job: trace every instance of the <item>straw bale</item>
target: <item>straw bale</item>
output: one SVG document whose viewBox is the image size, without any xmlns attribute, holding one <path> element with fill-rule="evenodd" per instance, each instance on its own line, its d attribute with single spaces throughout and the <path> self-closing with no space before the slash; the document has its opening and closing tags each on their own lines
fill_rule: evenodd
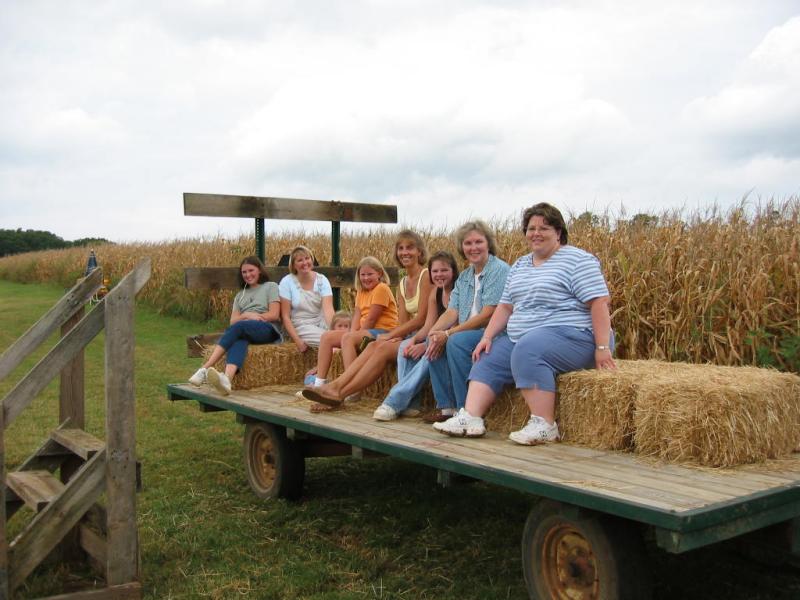
<svg viewBox="0 0 800 600">
<path fill-rule="evenodd" d="M 250 345 L 243 367 L 234 377 L 231 382 L 233 390 L 246 390 L 263 386 L 281 384 L 294 384 L 302 386 L 305 373 L 316 365 L 317 355 L 316 349 L 310 347 L 305 353 L 298 353 L 295 344 L 291 343 L 276 344 Z M 224 358 L 216 363 L 215 368 L 219 370 L 224 370 L 225 362 Z M 213 347 L 209 347 L 204 350 L 204 358 L 208 359 Z"/>
<path fill-rule="evenodd" d="M 667 372 L 654 373 L 640 383 L 635 403 L 634 422 L 634 443 L 637 453 L 673 462 L 689 462 L 712 467 L 726 467 L 758 462 L 790 455 L 800 440 L 800 376 L 754 367 L 728 367 L 709 365 L 688 365 L 678 363 Z"/>
</svg>

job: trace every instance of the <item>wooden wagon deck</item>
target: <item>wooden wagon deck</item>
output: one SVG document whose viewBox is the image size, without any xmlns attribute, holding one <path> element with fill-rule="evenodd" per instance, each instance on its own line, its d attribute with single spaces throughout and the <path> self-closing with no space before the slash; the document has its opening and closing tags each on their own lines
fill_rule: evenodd
<svg viewBox="0 0 800 600">
<path fill-rule="evenodd" d="M 671 552 L 681 552 L 780 522 L 800 518 L 800 460 L 789 460 L 769 468 L 748 467 L 722 470 L 700 469 L 670 464 L 655 464 L 626 453 L 598 450 L 562 443 L 533 447 L 519 446 L 491 432 L 481 439 L 452 438 L 442 435 L 418 419 L 402 419 L 390 422 L 379 422 L 371 419 L 371 411 L 347 410 L 312 415 L 308 409 L 309 403 L 298 399 L 285 388 L 261 388 L 256 390 L 236 391 L 229 396 L 221 396 L 208 387 L 175 384 L 167 386 L 170 399 L 195 399 L 208 409 L 231 410 L 245 420 L 263 421 L 286 427 L 291 436 L 299 432 L 426 465 L 586 508 L 654 526 L 658 545 Z"/>
</svg>

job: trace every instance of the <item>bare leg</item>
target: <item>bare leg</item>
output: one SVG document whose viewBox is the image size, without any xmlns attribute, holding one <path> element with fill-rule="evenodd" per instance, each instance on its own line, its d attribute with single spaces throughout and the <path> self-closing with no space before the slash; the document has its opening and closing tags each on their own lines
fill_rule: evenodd
<svg viewBox="0 0 800 600">
<path fill-rule="evenodd" d="M 484 417 L 494 402 L 496 397 L 494 391 L 487 384 L 477 381 L 470 381 L 465 402 L 465 408 L 471 415 L 475 416 Z"/>
<path fill-rule="evenodd" d="M 232 379 L 236 373 L 237 373 L 238 369 L 237 365 L 231 363 L 227 363 L 225 366 L 225 372 L 226 376 L 230 379 Z"/>
<path fill-rule="evenodd" d="M 397 352 L 400 342 L 373 342 L 367 349 L 374 348 L 367 361 L 358 369 L 354 369 L 354 374 L 343 384 L 339 387 L 341 396 L 345 397 L 363 390 L 378 379 L 388 365 L 394 363 L 397 358 Z M 362 356 L 367 353 L 365 351 Z"/>
<path fill-rule="evenodd" d="M 363 337 L 373 337 L 368 330 L 356 330 L 358 331 L 344 333 L 341 343 L 343 364 L 345 368 L 349 367 L 355 360 L 357 356 L 357 349 Z"/>
<path fill-rule="evenodd" d="M 367 347 L 337 378 L 323 386 L 326 392 L 331 394 L 340 395 L 340 391 L 344 385 L 348 383 L 365 364 L 369 361 L 373 354 L 377 345 L 384 342 L 374 342 Z"/>
<path fill-rule="evenodd" d="M 318 378 L 323 379 L 326 377 L 332 360 L 333 349 L 341 346 L 342 338 L 346 332 L 335 331 L 328 331 L 322 334 L 318 353 L 317 374 Z"/>
<path fill-rule="evenodd" d="M 219 345 L 215 345 L 209 358 L 202 366 L 203 368 L 207 368 L 212 366 L 218 362 L 224 355 L 226 351 L 223 347 Z"/>
<path fill-rule="evenodd" d="M 529 409 L 531 414 L 544 418 L 549 424 L 553 424 L 555 420 L 555 403 L 556 393 L 547 391 L 536 388 L 528 388 L 521 390 L 523 396 Z"/>
</svg>

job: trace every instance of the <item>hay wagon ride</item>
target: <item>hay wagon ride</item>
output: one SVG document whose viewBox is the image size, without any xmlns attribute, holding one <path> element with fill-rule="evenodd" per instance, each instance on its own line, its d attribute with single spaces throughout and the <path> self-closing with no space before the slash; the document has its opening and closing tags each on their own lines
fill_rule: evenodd
<svg viewBox="0 0 800 600">
<path fill-rule="evenodd" d="M 680 553 L 738 537 L 768 551 L 768 556 L 786 559 L 800 554 L 800 461 L 788 461 L 785 468 L 702 469 L 641 459 L 631 453 L 563 443 L 532 447 L 517 446 L 492 430 L 481 440 L 445 437 L 415 418 L 382 423 L 371 419 L 371 412 L 348 410 L 314 414 L 293 394 L 300 386 L 270 385 L 249 389 L 236 389 L 225 397 L 208 388 L 175 383 L 167 386 L 169 400 L 195 400 L 203 412 L 230 411 L 244 427 L 243 459 L 249 485 L 259 498 L 297 499 L 302 493 L 307 458 L 339 456 L 367 457 L 390 456 L 434 468 L 440 483 L 448 486 L 454 474 L 525 492 L 537 498 L 528 516 L 522 535 L 522 561 L 525 580 L 531 598 L 644 598 L 649 596 L 646 538 L 668 553 Z M 189 269 L 186 283 L 191 287 L 224 287 L 236 277 L 234 272 Z M 190 353 L 198 342 L 212 342 L 214 337 L 196 336 L 189 343 Z M 326 272 L 339 286 L 348 284 L 332 270 Z"/>
</svg>

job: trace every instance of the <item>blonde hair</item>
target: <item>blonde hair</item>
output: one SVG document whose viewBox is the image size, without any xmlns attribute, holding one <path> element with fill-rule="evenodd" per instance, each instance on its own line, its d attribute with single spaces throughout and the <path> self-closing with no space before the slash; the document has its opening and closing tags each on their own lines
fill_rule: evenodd
<svg viewBox="0 0 800 600">
<path fill-rule="evenodd" d="M 405 229 L 400 231 L 397 235 L 394 247 L 394 260 L 398 266 L 403 267 L 403 266 L 397 255 L 399 244 L 403 241 L 411 241 L 417 249 L 419 253 L 418 262 L 419 265 L 425 265 L 428 258 L 428 250 L 425 242 L 419 234 L 409 229 Z"/>
<path fill-rule="evenodd" d="M 456 231 L 454 235 L 456 241 L 458 254 L 466 261 L 466 256 L 463 249 L 463 243 L 468 234 L 475 230 L 487 240 L 489 254 L 497 256 L 497 244 L 494 234 L 488 225 L 483 220 L 475 219 L 477 220 L 467 222 L 460 226 Z"/>
<path fill-rule="evenodd" d="M 390 281 L 388 274 L 380 261 L 376 258 L 372 256 L 366 256 L 360 260 L 357 266 L 354 279 L 354 287 L 359 292 L 363 291 L 359 275 L 362 268 L 366 266 L 371 267 L 380 274 L 380 281 L 388 285 Z"/>
<path fill-rule="evenodd" d="M 300 254 L 304 254 L 311 258 L 313 264 L 314 260 L 314 255 L 312 251 L 307 247 L 302 245 L 297 245 L 291 250 L 289 260 L 289 270 L 292 275 L 297 275 L 297 270 L 294 265 L 295 257 Z"/>
<path fill-rule="evenodd" d="M 330 329 L 333 330 L 337 321 L 345 320 L 349 323 L 352 319 L 351 313 L 345 310 L 340 310 L 335 312 L 332 318 L 330 325 Z"/>
</svg>

